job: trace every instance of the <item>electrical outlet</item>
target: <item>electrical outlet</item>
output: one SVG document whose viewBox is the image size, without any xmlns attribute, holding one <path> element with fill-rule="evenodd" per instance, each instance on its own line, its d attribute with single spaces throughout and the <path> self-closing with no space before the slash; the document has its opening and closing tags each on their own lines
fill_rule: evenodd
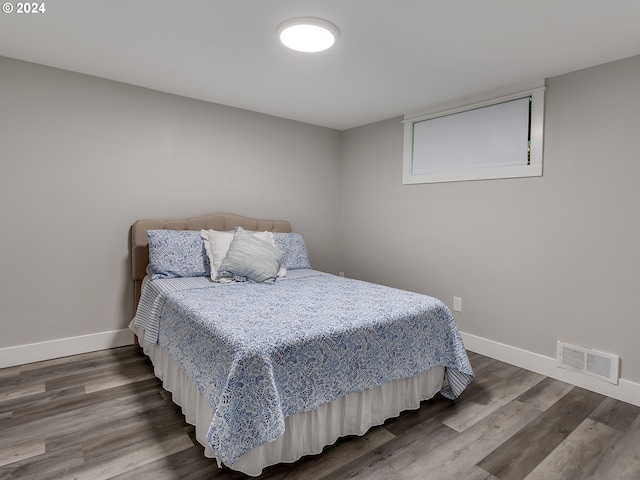
<svg viewBox="0 0 640 480">
<path fill-rule="evenodd" d="M 453 310 L 459 312 L 463 311 L 462 310 L 462 298 L 460 297 L 453 297 Z"/>
<path fill-rule="evenodd" d="M 346 276 L 345 275 L 344 272 L 339 272 L 339 276 L 342 277 Z"/>
</svg>

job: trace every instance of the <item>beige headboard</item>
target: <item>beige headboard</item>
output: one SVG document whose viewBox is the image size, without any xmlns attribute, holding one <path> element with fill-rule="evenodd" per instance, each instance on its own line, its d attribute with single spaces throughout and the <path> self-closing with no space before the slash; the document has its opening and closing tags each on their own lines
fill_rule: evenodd
<svg viewBox="0 0 640 480">
<path fill-rule="evenodd" d="M 149 262 L 149 255 L 147 231 L 154 229 L 191 230 L 212 229 L 222 231 L 228 231 L 240 226 L 247 230 L 280 232 L 287 233 L 292 231 L 290 222 L 281 220 L 260 220 L 233 214 L 220 213 L 175 220 L 138 220 L 131 226 L 131 243 L 132 277 L 135 283 L 135 298 L 136 307 L 140 296 L 142 280 L 146 274 L 146 268 Z"/>
</svg>

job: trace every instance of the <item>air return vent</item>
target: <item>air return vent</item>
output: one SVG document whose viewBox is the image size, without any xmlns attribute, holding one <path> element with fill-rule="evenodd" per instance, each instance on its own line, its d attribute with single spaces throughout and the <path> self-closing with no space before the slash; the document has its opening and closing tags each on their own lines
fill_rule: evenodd
<svg viewBox="0 0 640 480">
<path fill-rule="evenodd" d="M 559 341 L 557 343 L 557 363 L 559 367 L 586 374 L 613 384 L 617 385 L 619 376 L 619 357 L 611 354 L 596 351 L 586 348 Z"/>
</svg>

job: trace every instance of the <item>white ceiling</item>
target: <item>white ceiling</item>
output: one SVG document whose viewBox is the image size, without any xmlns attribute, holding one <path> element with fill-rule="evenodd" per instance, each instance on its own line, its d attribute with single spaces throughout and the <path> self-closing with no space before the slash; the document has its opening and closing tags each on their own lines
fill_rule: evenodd
<svg viewBox="0 0 640 480">
<path fill-rule="evenodd" d="M 640 0 L 186 0 L 44 0 L 45 14 L 0 14 L 0 55 L 106 78 L 162 91 L 342 130 L 509 86 L 521 84 L 640 54 Z M 275 32 L 281 21 L 300 16 L 316 16 L 334 23 L 340 30 L 339 42 L 328 52 L 305 54 L 290 51 L 278 43 Z"/>
</svg>

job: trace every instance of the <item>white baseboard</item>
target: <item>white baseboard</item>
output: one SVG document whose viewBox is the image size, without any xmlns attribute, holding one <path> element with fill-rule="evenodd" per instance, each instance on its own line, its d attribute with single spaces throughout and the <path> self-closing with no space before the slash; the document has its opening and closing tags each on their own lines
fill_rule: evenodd
<svg viewBox="0 0 640 480">
<path fill-rule="evenodd" d="M 635 405 L 640 407 L 640 384 L 621 378 L 617 386 L 595 378 L 558 367 L 555 359 L 470 334 L 461 332 L 465 347 L 470 351 L 526 369 L 567 383 Z"/>
<path fill-rule="evenodd" d="M 118 330 L 67 338 L 10 347 L 0 348 L 0 368 L 8 367 L 83 353 L 134 344 L 134 333 L 129 329 Z"/>
</svg>

